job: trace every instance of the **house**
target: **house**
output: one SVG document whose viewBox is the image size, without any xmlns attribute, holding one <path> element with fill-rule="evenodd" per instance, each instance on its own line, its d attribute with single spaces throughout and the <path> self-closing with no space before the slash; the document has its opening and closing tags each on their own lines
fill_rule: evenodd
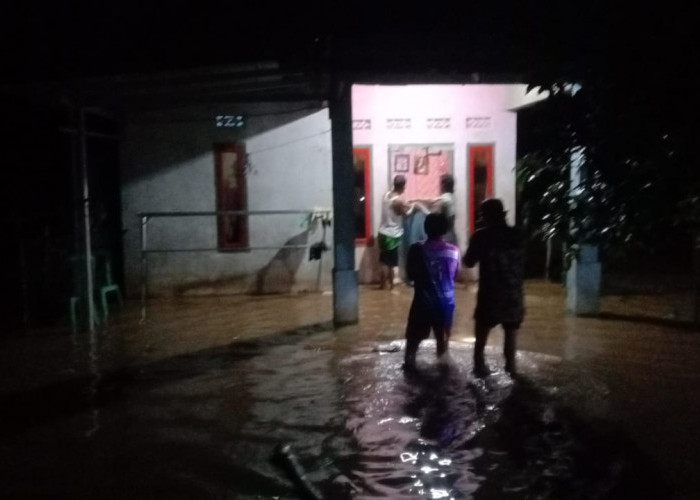
<svg viewBox="0 0 700 500">
<path fill-rule="evenodd" d="M 370 238 L 377 233 L 382 195 L 390 189 L 394 175 L 401 174 L 407 178 L 406 199 L 430 199 L 439 195 L 439 183 L 441 174 L 450 174 L 455 178 L 456 215 L 456 233 L 463 252 L 470 235 L 474 231 L 480 202 L 487 197 L 500 197 L 509 211 L 508 218 L 513 224 L 515 209 L 515 179 L 517 110 L 544 98 L 545 94 L 529 91 L 524 84 L 411 84 L 407 85 L 354 85 L 352 99 L 354 155 L 362 170 L 361 176 L 366 186 L 361 195 L 367 198 L 361 215 L 364 225 L 358 224 L 356 261 L 359 265 L 361 283 L 376 280 L 376 253 Z"/>
<path fill-rule="evenodd" d="M 213 97 L 202 102 L 133 109 L 125 116 L 122 146 L 122 212 L 126 285 L 131 294 L 137 293 L 142 277 L 142 254 L 146 254 L 148 288 L 150 294 L 261 293 L 332 290 L 332 258 L 310 259 L 309 246 L 319 242 L 332 246 L 332 236 L 323 220 L 332 221 L 333 193 L 331 123 L 327 104 L 322 101 L 270 102 L 225 102 Z M 456 178 L 457 234 L 464 247 L 474 229 L 477 204 L 488 195 L 503 198 L 512 221 L 515 205 L 515 167 L 516 110 L 543 97 L 534 91 L 528 93 L 525 84 L 375 85 L 355 84 L 352 88 L 352 134 L 356 171 L 355 262 L 361 284 L 374 281 L 376 259 L 368 256 L 379 224 L 382 197 L 397 172 L 408 176 L 407 198 L 437 197 L 441 173 L 451 173 Z M 216 216 L 215 211 L 243 211 L 247 213 Z"/>
<path fill-rule="evenodd" d="M 357 319 L 357 283 L 371 283 L 376 277 L 376 255 L 372 240 L 379 223 L 380 199 L 397 171 L 409 174 L 409 196 L 435 196 L 439 172 L 451 172 L 456 180 L 458 236 L 463 247 L 474 227 L 475 208 L 484 196 L 501 196 L 513 214 L 516 110 L 543 97 L 512 78 L 493 78 L 491 82 L 478 84 L 474 75 L 458 74 L 402 77 L 372 68 L 357 72 L 351 59 L 344 67 L 328 62 L 296 68 L 273 60 L 236 65 L 31 84 L 9 89 L 66 110 L 64 125 L 75 184 L 85 191 L 74 197 L 74 236 L 87 255 L 95 249 L 112 256 L 112 268 L 127 296 L 149 295 L 334 291 L 334 316 L 350 323 Z M 109 248 L 94 249 L 94 223 L 86 231 L 83 224 L 105 210 L 110 217 Z M 117 164 L 118 190 L 99 179 L 116 178 L 110 162 Z M 92 270 L 85 264 L 82 281 L 90 283 Z M 101 184 L 105 204 L 90 188 Z M 81 196 L 88 204 L 75 202 Z"/>
</svg>

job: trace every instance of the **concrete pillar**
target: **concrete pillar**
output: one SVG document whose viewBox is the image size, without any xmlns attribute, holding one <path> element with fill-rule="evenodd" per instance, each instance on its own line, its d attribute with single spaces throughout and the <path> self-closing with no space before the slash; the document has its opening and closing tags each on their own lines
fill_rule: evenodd
<svg viewBox="0 0 700 500">
<path fill-rule="evenodd" d="M 576 256 L 566 274 L 566 288 L 567 292 L 566 303 L 566 310 L 576 315 L 587 314 L 594 314 L 599 313 L 601 276 L 601 266 L 598 256 L 598 247 L 590 244 L 581 244 Z M 581 170 L 585 167 L 585 152 L 582 147 L 573 151 L 571 157 L 570 169 L 571 190 L 572 194 L 576 194 L 582 190 L 581 181 L 582 174 Z"/>
<path fill-rule="evenodd" d="M 576 257 L 567 272 L 566 281 L 567 290 L 566 303 L 566 311 L 576 315 L 589 314 L 595 314 L 599 312 L 600 300 L 601 266 L 598 257 L 598 247 L 591 245 L 582 245 Z"/>
<path fill-rule="evenodd" d="M 333 83 L 330 110 L 332 136 L 333 190 L 333 242 L 334 257 L 333 280 L 333 318 L 336 325 L 354 324 L 358 322 L 359 314 L 358 289 L 358 279 L 355 267 L 355 223 L 353 214 L 354 200 L 354 175 L 352 159 L 352 125 L 351 102 L 351 83 L 338 79 Z"/>
<path fill-rule="evenodd" d="M 694 296 L 693 319 L 696 326 L 700 326 L 700 234 L 696 233 L 694 237 L 693 244 L 692 266 L 693 268 L 692 278 Z"/>
</svg>

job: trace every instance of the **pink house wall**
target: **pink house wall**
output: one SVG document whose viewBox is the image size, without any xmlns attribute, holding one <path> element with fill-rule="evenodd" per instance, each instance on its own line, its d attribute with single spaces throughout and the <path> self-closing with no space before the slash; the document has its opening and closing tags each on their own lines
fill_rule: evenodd
<svg viewBox="0 0 700 500">
<path fill-rule="evenodd" d="M 468 202 L 469 184 L 467 162 L 467 149 L 469 145 L 492 144 L 494 149 L 494 168 L 493 185 L 494 195 L 502 199 L 513 222 L 515 207 L 516 111 L 518 107 L 547 97 L 534 91 L 528 94 L 524 84 L 478 85 L 407 85 L 393 86 L 371 85 L 352 85 L 353 144 L 372 147 L 372 168 L 370 184 L 371 230 L 374 235 L 378 229 L 382 195 L 389 189 L 395 172 L 394 161 L 397 154 L 409 154 L 409 164 L 407 198 L 423 198 L 437 196 L 439 187 L 438 179 L 441 173 L 450 172 L 455 176 L 456 230 L 461 246 L 466 247 L 468 230 Z M 423 147 L 429 145 L 431 154 L 439 150 L 445 153 L 430 158 L 427 175 L 413 174 L 416 155 L 424 153 Z M 365 272 L 360 265 L 360 281 L 373 281 L 375 271 Z M 367 262 L 364 246 L 357 246 L 356 262 Z"/>
</svg>

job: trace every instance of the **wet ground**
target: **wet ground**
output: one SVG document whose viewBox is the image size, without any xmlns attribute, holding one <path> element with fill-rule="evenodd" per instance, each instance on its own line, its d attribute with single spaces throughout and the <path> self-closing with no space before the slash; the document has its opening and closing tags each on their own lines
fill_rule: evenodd
<svg viewBox="0 0 700 500">
<path fill-rule="evenodd" d="M 648 297 L 608 297 L 602 318 L 575 318 L 565 315 L 563 290 L 557 285 L 531 281 L 527 286 L 528 316 L 520 334 L 518 362 L 521 376 L 514 381 L 502 371 L 500 331 L 493 331 L 487 351 L 493 375 L 483 380 L 471 376 L 473 288 L 461 288 L 449 363 L 437 363 L 433 341 L 422 345 L 416 371 L 401 370 L 403 329 L 412 289 L 399 286 L 394 293 L 362 288 L 360 325 L 331 329 L 331 295 L 194 298 L 150 301 L 148 321 L 140 325 L 138 304 L 130 303 L 96 334 L 47 333 L 2 340 L 0 480 L 4 498 L 66 497 L 75 498 L 697 498 L 700 457 L 700 399 L 696 395 L 700 334 L 679 324 L 661 321 L 666 305 Z"/>
</svg>

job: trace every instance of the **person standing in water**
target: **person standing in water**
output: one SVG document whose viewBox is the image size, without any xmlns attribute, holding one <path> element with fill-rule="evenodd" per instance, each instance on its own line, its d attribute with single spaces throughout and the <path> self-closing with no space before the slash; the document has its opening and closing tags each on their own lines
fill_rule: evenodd
<svg viewBox="0 0 700 500">
<path fill-rule="evenodd" d="M 414 284 L 414 296 L 409 312 L 406 329 L 405 369 L 414 368 L 417 351 L 421 342 L 428 337 L 432 328 L 436 341 L 438 359 L 448 352 L 455 305 L 454 283 L 460 267 L 459 260 L 460 252 L 458 247 L 443 240 L 449 224 L 446 215 L 439 213 L 428 214 L 425 220 L 425 229 L 427 240 L 415 243 L 409 248 L 406 269 L 409 278 Z"/>
<path fill-rule="evenodd" d="M 380 269 L 380 289 L 394 289 L 395 269 L 399 263 L 399 250 L 404 232 L 404 216 L 409 215 L 413 209 L 413 205 L 407 204 L 402 197 L 406 184 L 406 178 L 402 175 L 396 175 L 393 180 L 393 189 L 384 194 L 382 201 L 381 221 L 378 231 L 378 238 Z"/>
<path fill-rule="evenodd" d="M 474 374 L 479 377 L 487 376 L 489 371 L 484 359 L 484 351 L 490 330 L 500 324 L 504 328 L 504 344 L 505 370 L 514 377 L 515 373 L 516 338 L 525 313 L 523 293 L 523 244 L 518 230 L 507 224 L 505 211 L 501 200 L 493 198 L 482 201 L 480 210 L 483 226 L 474 233 L 462 261 L 465 266 L 473 267 L 479 264 L 479 276 L 476 309 L 474 313 L 475 327 L 475 340 L 473 366 Z"/>
</svg>

